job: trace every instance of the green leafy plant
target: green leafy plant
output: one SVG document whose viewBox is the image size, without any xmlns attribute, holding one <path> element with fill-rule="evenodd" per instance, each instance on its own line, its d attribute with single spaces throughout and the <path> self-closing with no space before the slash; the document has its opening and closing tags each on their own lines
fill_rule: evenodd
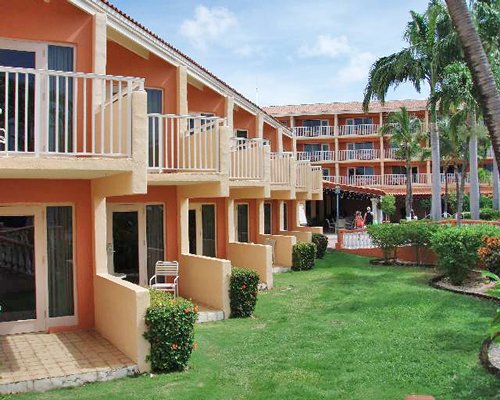
<svg viewBox="0 0 500 400">
<path fill-rule="evenodd" d="M 424 248 L 429 248 L 431 244 L 432 235 L 439 229 L 439 225 L 434 223 L 428 222 L 416 221 L 412 221 L 405 224 L 402 228 L 402 236 L 401 241 L 409 245 L 414 246 L 415 249 L 416 261 L 419 266 L 421 263 L 421 250 Z"/>
<path fill-rule="evenodd" d="M 144 337 L 151 343 L 151 352 L 147 359 L 151 362 L 152 370 L 158 372 L 167 372 L 183 370 L 187 365 L 193 349 L 195 345 L 194 340 L 194 325 L 198 317 L 198 309 L 193 303 L 180 297 L 174 298 L 171 294 L 156 290 L 150 290 L 151 303 L 146 312 L 145 320 L 147 328 Z"/>
<path fill-rule="evenodd" d="M 328 237 L 322 234 L 318 234 L 314 233 L 313 235 L 312 233 L 312 241 L 316 246 L 317 250 L 316 254 L 316 258 L 321 259 L 323 258 L 326 252 L 328 244 Z"/>
<path fill-rule="evenodd" d="M 495 210 L 492 208 L 484 208 L 480 209 L 480 218 L 481 220 L 492 221 L 496 221 L 500 220 L 500 210 Z"/>
<path fill-rule="evenodd" d="M 405 228 L 403 224 L 377 224 L 367 226 L 367 231 L 375 245 L 383 251 L 384 258 L 385 262 L 388 262 L 390 258 L 396 258 L 397 254 L 397 247 L 405 244 L 406 239 L 403 234 Z"/>
<path fill-rule="evenodd" d="M 313 243 L 299 242 L 293 246 L 292 255 L 292 270 L 298 271 L 303 270 L 311 270 L 314 266 L 316 254 L 317 249 L 315 244 Z"/>
<path fill-rule="evenodd" d="M 230 298 L 231 318 L 244 318 L 252 315 L 256 305 L 257 299 L 259 276 L 255 271 L 239 268 L 232 268 L 232 271 L 230 281 Z"/>
<path fill-rule="evenodd" d="M 454 285 L 461 285 L 471 270 L 477 266 L 479 259 L 478 250 L 483 244 L 483 239 L 488 236 L 495 237 L 500 237 L 500 229 L 492 225 L 470 225 L 466 226 L 443 226 L 432 235 L 431 247 L 436 253 L 438 257 L 438 265 Z"/>
<path fill-rule="evenodd" d="M 385 195 L 381 197 L 381 201 L 380 205 L 381 209 L 386 216 L 386 218 L 389 217 L 388 219 L 395 214 L 396 210 L 396 197 L 393 195 L 388 194 L 390 195 Z"/>
<path fill-rule="evenodd" d="M 500 238 L 496 237 L 487 237 L 483 239 L 484 244 L 478 251 L 479 260 L 482 267 L 495 274 L 500 274 Z"/>
<path fill-rule="evenodd" d="M 496 314 L 491 323 L 489 331 L 490 337 L 494 339 L 496 338 L 497 342 L 500 342 L 500 308 L 496 310 Z M 483 277 L 487 277 L 496 282 L 495 287 L 489 293 L 495 296 L 500 298 L 500 277 L 492 272 L 487 271 L 483 271 L 482 274 Z"/>
</svg>

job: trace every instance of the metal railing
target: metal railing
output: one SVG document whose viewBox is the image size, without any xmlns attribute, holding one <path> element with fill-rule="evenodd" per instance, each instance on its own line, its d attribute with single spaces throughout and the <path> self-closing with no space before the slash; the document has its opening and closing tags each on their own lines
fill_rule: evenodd
<svg viewBox="0 0 500 400">
<path fill-rule="evenodd" d="M 68 72 L 0 66 L 0 108 L 2 112 L 0 119 L 0 129 L 4 134 L 4 139 L 0 146 L 0 155 L 45 155 L 127 157 L 132 155 L 132 92 L 144 89 L 144 80 L 139 78 L 123 77 L 76 72 Z"/>
<path fill-rule="evenodd" d="M 359 135 L 363 136 L 370 135 L 377 135 L 379 128 L 380 124 L 361 124 L 359 125 L 343 125 L 339 126 L 339 136 L 344 136 Z"/>
<path fill-rule="evenodd" d="M 271 176 L 271 184 L 282 185 L 291 185 L 291 173 L 294 166 L 294 158 L 292 152 L 282 152 L 280 153 L 276 152 L 270 154 Z"/>
<path fill-rule="evenodd" d="M 293 127 L 292 130 L 295 136 L 299 138 L 324 137 L 333 136 L 335 135 L 335 126 L 326 126 L 306 127 L 302 126 L 300 127 Z"/>
<path fill-rule="evenodd" d="M 357 160 L 372 160 L 380 158 L 380 150 L 376 149 L 359 149 L 357 150 L 339 150 L 337 159 L 338 161 Z"/>
<path fill-rule="evenodd" d="M 150 172 L 220 172 L 220 127 L 224 125 L 225 120 L 221 118 L 189 115 L 148 114 L 149 129 L 148 164 Z"/>
<path fill-rule="evenodd" d="M 335 151 L 315 151 L 311 152 L 304 151 L 300 152 L 297 152 L 297 160 L 302 161 L 320 162 L 329 161 L 335 161 Z"/>
<path fill-rule="evenodd" d="M 231 140 L 231 150 L 230 179 L 237 180 L 263 180 L 265 177 L 265 166 L 266 148 L 269 149 L 269 142 L 264 139 L 251 139 L 237 138 L 233 137 Z"/>
</svg>

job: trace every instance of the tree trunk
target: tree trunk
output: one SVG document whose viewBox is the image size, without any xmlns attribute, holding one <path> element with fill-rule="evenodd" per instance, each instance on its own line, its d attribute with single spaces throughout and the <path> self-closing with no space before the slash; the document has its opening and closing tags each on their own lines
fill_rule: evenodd
<svg viewBox="0 0 500 400">
<path fill-rule="evenodd" d="M 458 210 L 459 196 L 460 188 L 459 181 L 460 183 L 459 176 L 459 171 L 458 166 L 456 163 L 454 166 L 455 192 L 456 190 L 456 210 L 455 208 L 456 215 L 456 219 L 457 225 L 460 223 Z M 446 175 L 445 178 L 446 180 Z"/>
<path fill-rule="evenodd" d="M 444 182 L 445 186 L 444 205 L 444 214 L 445 212 L 447 216 L 448 214 L 448 195 L 449 197 L 448 191 L 449 193 L 448 187 L 447 172 L 449 165 L 450 164 L 446 164 L 444 170 L 444 178 L 445 176 Z"/>
<path fill-rule="evenodd" d="M 498 165 L 495 158 L 493 158 L 492 182 L 493 190 L 493 207 L 496 211 L 500 209 L 500 188 L 499 181 L 500 177 L 499 174 Z"/>
<path fill-rule="evenodd" d="M 412 193 L 412 183 L 411 164 L 409 160 L 407 160 L 406 163 L 406 194 L 405 199 L 406 219 L 411 218 L 412 202 L 413 198 Z"/>
<path fill-rule="evenodd" d="M 440 168 L 441 161 L 440 159 L 439 136 L 437 129 L 436 122 L 437 118 L 435 105 L 431 105 L 431 115 L 430 138 L 431 145 L 432 173 L 431 178 L 432 186 L 431 191 L 432 195 L 431 210 L 431 218 L 434 220 L 440 220 L 442 212 L 441 209 L 441 191 Z"/>
<path fill-rule="evenodd" d="M 479 212 L 480 190 L 478 172 L 478 139 L 475 131 L 476 121 L 476 117 L 474 112 L 471 112 L 468 117 L 471 131 L 472 132 L 469 144 L 469 153 L 470 167 L 469 165 L 470 175 L 469 194 L 471 218 L 474 220 L 478 220 L 480 211 Z"/>
<path fill-rule="evenodd" d="M 449 12 L 458 34 L 468 66 L 471 71 L 475 86 L 478 88 L 480 102 L 483 116 L 491 138 L 497 164 L 500 164 L 500 94 L 497 88 L 493 74 L 479 37 L 474 27 L 471 17 L 464 0 L 446 0 Z"/>
<path fill-rule="evenodd" d="M 460 168 L 460 184 L 459 191 L 457 197 L 457 226 L 461 225 L 463 205 L 464 200 L 465 188 L 465 175 L 466 167 L 465 163 L 463 163 Z"/>
</svg>

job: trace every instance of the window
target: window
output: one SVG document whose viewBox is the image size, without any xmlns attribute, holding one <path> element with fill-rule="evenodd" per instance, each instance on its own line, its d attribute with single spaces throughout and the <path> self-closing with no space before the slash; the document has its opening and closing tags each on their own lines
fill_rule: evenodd
<svg viewBox="0 0 500 400">
<path fill-rule="evenodd" d="M 235 131 L 235 137 L 238 138 L 247 139 L 248 137 L 248 130 L 245 130 L 239 129 Z"/>
<path fill-rule="evenodd" d="M 216 230 L 215 205 L 211 204 L 203 204 L 201 209 L 202 219 L 202 255 L 210 257 L 216 257 Z"/>
<path fill-rule="evenodd" d="M 328 126 L 328 120 L 304 120 L 303 122 L 303 126 L 306 127 L 313 127 Z"/>
<path fill-rule="evenodd" d="M 74 315 L 74 283 L 73 279 L 74 273 L 73 250 L 73 226 L 72 215 L 73 211 L 71 206 L 62 206 L 58 207 L 47 207 L 46 220 L 47 218 L 47 254 L 48 278 L 49 317 L 55 317 L 70 316 Z"/>
<path fill-rule="evenodd" d="M 393 166 L 392 169 L 392 174 L 400 174 L 405 175 L 406 173 L 406 167 L 404 166 Z M 418 174 L 418 167 L 412 167 L 412 174 Z"/>
<path fill-rule="evenodd" d="M 147 275 L 148 282 L 155 272 L 155 265 L 157 261 L 165 260 L 164 241 L 164 205 L 146 205 L 146 233 L 147 255 Z"/>
<path fill-rule="evenodd" d="M 348 175 L 350 176 L 369 175 L 374 175 L 374 168 L 372 167 L 368 167 L 360 166 L 362 167 L 357 167 L 349 168 L 348 171 Z"/>
<path fill-rule="evenodd" d="M 264 234 L 271 234 L 272 232 L 272 204 L 267 202 L 265 203 L 264 204 Z"/>
<path fill-rule="evenodd" d="M 237 242 L 249 242 L 249 229 L 248 222 L 249 212 L 249 208 L 248 204 L 237 204 Z"/>
<path fill-rule="evenodd" d="M 193 204 L 189 211 L 189 253 L 194 254 L 203 255 L 209 257 L 216 257 L 216 209 L 214 204 Z"/>
<path fill-rule="evenodd" d="M 284 231 L 288 230 L 288 204 L 285 202 L 283 202 L 283 229 Z"/>
<path fill-rule="evenodd" d="M 363 118 L 352 118 L 346 119 L 346 125 L 359 125 L 370 124 L 374 123 L 371 121 L 373 121 L 372 117 L 367 117 Z"/>
<path fill-rule="evenodd" d="M 160 120 L 149 118 L 148 121 L 149 127 L 148 154 L 150 167 L 157 167 L 160 165 L 159 154 L 159 144 L 160 140 L 159 136 Z M 161 114 L 163 109 L 163 92 L 159 89 L 146 88 L 147 96 L 147 114 Z"/>
<path fill-rule="evenodd" d="M 323 168 L 322 171 L 323 176 L 325 177 L 330 175 L 330 173 L 329 168 Z"/>
<path fill-rule="evenodd" d="M 319 144 L 304 144 L 304 151 L 309 153 L 313 153 L 317 151 L 321 151 L 321 145 Z"/>
<path fill-rule="evenodd" d="M 374 147 L 373 142 L 362 142 L 360 143 L 348 143 L 348 150 L 360 150 L 373 149 Z"/>
</svg>

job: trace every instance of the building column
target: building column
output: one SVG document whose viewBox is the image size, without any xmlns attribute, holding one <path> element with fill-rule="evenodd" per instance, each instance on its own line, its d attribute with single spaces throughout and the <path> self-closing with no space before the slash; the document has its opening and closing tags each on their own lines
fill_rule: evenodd
<svg viewBox="0 0 500 400">
<path fill-rule="evenodd" d="M 283 128 L 278 128 L 277 133 L 277 138 L 278 142 L 277 151 L 280 153 L 284 152 L 283 151 Z"/>
<path fill-rule="evenodd" d="M 256 137 L 259 138 L 263 138 L 264 122 L 263 114 L 259 112 L 256 116 Z"/>
<path fill-rule="evenodd" d="M 378 198 L 371 198 L 373 217 L 374 215 L 374 223 L 381 223 L 383 219 L 382 211 L 379 207 L 380 199 Z"/>
<path fill-rule="evenodd" d="M 179 66 L 177 69 L 176 81 L 177 85 L 177 102 L 176 106 L 178 115 L 185 115 L 189 113 L 188 108 L 187 85 L 187 70 L 186 66 Z"/>
<path fill-rule="evenodd" d="M 227 226 L 227 239 L 228 243 L 231 243 L 236 242 L 235 225 L 235 209 L 234 199 L 230 198 L 227 198 L 226 203 Z"/>
<path fill-rule="evenodd" d="M 224 117 L 226 118 L 227 126 L 232 130 L 230 131 L 234 131 L 234 97 L 229 96 L 225 98 L 225 106 Z"/>
<path fill-rule="evenodd" d="M 296 127 L 295 126 L 295 118 L 292 116 L 290 116 L 289 119 L 290 124 L 290 128 Z"/>
<path fill-rule="evenodd" d="M 257 199 L 256 202 L 257 222 L 257 234 L 259 235 L 263 235 L 264 233 L 264 224 L 265 226 L 264 219 L 264 206 L 265 200 L 263 199 Z"/>
<path fill-rule="evenodd" d="M 178 214 L 179 218 L 178 231 L 179 245 L 180 255 L 185 254 L 189 254 L 189 199 L 186 197 L 178 196 L 177 200 L 178 206 Z"/>
</svg>

